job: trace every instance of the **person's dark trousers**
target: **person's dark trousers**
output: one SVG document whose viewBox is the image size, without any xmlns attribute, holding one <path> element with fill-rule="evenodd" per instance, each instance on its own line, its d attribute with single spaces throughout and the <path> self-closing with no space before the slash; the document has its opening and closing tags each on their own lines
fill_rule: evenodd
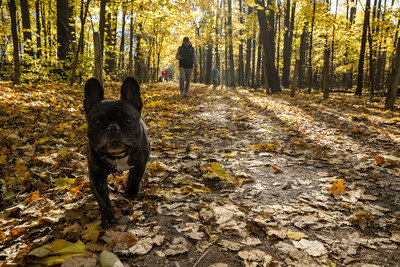
<svg viewBox="0 0 400 267">
<path fill-rule="evenodd" d="M 181 96 L 187 96 L 187 95 L 190 85 L 191 73 L 192 75 L 193 68 L 185 68 L 181 67 L 179 68 L 180 72 L 180 88 Z"/>
</svg>

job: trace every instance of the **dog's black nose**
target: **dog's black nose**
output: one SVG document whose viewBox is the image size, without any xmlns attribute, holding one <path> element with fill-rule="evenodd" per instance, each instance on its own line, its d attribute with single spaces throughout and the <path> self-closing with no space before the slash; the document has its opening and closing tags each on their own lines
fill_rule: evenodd
<svg viewBox="0 0 400 267">
<path fill-rule="evenodd" d="M 107 126 L 107 130 L 110 136 L 111 137 L 115 137 L 119 131 L 120 129 L 119 125 L 117 123 L 113 122 L 112 122 Z"/>
</svg>

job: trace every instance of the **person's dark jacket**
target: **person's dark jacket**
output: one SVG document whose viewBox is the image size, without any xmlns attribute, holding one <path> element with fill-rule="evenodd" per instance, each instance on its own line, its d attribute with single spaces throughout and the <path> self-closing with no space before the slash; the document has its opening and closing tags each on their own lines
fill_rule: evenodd
<svg viewBox="0 0 400 267">
<path fill-rule="evenodd" d="M 177 51 L 176 58 L 177 59 L 179 60 L 179 67 L 188 68 L 193 68 L 193 65 L 197 67 L 197 55 L 195 50 L 192 45 L 186 46 L 181 45 L 178 49 Z M 183 58 L 184 59 L 179 59 L 180 57 L 181 55 Z"/>
</svg>

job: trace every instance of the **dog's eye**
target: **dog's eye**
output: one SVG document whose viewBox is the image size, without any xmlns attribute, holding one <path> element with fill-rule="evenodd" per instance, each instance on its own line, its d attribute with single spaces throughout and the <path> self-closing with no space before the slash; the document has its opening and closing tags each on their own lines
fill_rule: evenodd
<svg viewBox="0 0 400 267">
<path fill-rule="evenodd" d="M 134 124 L 133 123 L 133 119 L 132 118 L 128 118 L 127 120 L 127 124 L 130 125 Z"/>
<path fill-rule="evenodd" d="M 99 120 L 101 119 L 96 119 L 93 121 L 93 125 L 98 126 L 99 126 L 101 121 Z"/>
</svg>

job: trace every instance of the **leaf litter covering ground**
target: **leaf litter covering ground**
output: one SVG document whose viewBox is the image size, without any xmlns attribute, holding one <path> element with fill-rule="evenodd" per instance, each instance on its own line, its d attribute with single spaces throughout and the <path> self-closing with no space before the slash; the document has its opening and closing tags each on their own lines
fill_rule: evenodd
<svg viewBox="0 0 400 267">
<path fill-rule="evenodd" d="M 109 177 L 110 194 L 119 224 L 111 229 L 101 230 L 98 208 L 89 188 L 84 152 L 86 127 L 82 107 L 82 87 L 68 87 L 60 84 L 26 85 L 10 88 L 7 83 L 0 86 L 0 164 L 1 170 L 0 257 L 4 265 L 33 264 L 72 266 L 83 263 L 87 266 L 130 264 L 134 266 L 203 266 L 348 265 L 394 265 L 399 263 L 400 228 L 399 113 L 384 113 L 363 100 L 334 95 L 332 100 L 323 103 L 319 95 L 300 95 L 291 100 L 286 94 L 270 96 L 244 90 L 213 90 L 203 85 L 193 85 L 190 98 L 180 99 L 176 83 L 161 83 L 142 87 L 145 109 L 144 113 L 152 143 L 152 155 L 139 197 L 133 201 L 123 198 L 126 175 Z M 106 88 L 106 96 L 118 97 L 119 83 Z"/>
</svg>

